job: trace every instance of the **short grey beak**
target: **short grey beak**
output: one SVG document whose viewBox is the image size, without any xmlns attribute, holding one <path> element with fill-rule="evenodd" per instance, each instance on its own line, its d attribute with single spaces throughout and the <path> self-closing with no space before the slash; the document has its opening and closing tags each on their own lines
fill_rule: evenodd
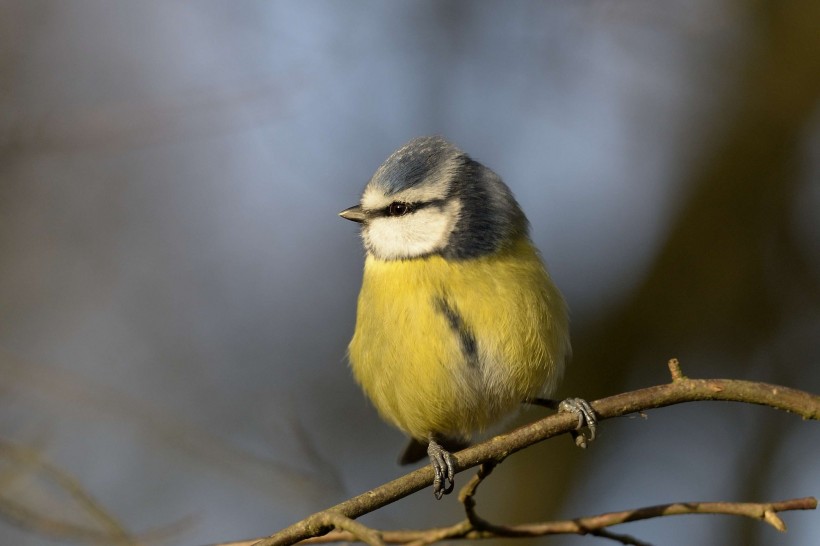
<svg viewBox="0 0 820 546">
<path fill-rule="evenodd" d="M 339 213 L 341 217 L 355 222 L 362 223 L 366 220 L 366 215 L 362 210 L 361 206 L 357 205 L 352 207 L 351 207 L 344 210 Z"/>
</svg>

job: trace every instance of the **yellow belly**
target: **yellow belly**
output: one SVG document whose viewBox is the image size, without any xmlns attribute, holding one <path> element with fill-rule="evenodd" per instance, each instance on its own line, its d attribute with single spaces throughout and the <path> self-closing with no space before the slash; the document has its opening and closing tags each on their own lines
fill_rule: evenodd
<svg viewBox="0 0 820 546">
<path fill-rule="evenodd" d="M 569 348 L 568 320 L 564 301 L 547 274 L 533 245 L 525 238 L 497 254 L 470 260 L 448 261 L 439 256 L 407 260 L 382 261 L 368 255 L 358 305 L 356 329 L 348 351 L 353 374 L 382 416 L 412 437 L 425 440 L 430 433 L 467 438 L 473 431 L 481 430 L 518 406 L 523 400 L 540 395 L 549 395 L 560 377 Z"/>
</svg>

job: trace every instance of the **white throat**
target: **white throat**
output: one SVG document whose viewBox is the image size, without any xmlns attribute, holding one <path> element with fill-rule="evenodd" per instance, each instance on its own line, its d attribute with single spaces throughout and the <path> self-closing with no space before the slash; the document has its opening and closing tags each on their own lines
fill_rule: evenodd
<svg viewBox="0 0 820 546">
<path fill-rule="evenodd" d="M 366 250 L 378 258 L 387 260 L 418 257 L 442 250 L 446 245 L 459 217 L 461 205 L 458 199 L 451 199 L 442 206 L 430 206 L 405 215 L 396 217 L 386 216 L 375 218 L 363 226 L 362 236 Z"/>
</svg>

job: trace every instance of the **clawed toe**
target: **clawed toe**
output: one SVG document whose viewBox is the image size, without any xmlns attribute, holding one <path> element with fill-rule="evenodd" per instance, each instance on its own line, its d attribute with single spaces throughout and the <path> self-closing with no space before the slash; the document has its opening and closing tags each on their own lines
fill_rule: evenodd
<svg viewBox="0 0 820 546">
<path fill-rule="evenodd" d="M 454 488 L 455 467 L 453 459 L 450 453 L 434 440 L 430 439 L 427 451 L 435 474 L 433 486 L 434 494 L 437 499 L 441 499 L 443 495 L 451 493 Z"/>
<path fill-rule="evenodd" d="M 590 405 L 586 400 L 579 398 L 569 398 L 562 401 L 558 406 L 558 411 L 571 413 L 579 420 L 576 429 L 572 434 L 578 447 L 586 448 L 588 443 L 594 440 L 596 436 L 597 426 L 597 419 Z M 589 438 L 580 430 L 586 426 L 589 431 Z"/>
</svg>

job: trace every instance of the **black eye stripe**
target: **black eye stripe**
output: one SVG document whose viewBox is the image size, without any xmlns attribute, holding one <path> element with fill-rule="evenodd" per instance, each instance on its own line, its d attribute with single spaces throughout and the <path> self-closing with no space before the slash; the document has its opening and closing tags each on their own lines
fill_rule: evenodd
<svg viewBox="0 0 820 546">
<path fill-rule="evenodd" d="M 379 209 L 367 211 L 368 217 L 394 217 L 405 216 L 429 207 L 441 207 L 448 201 L 445 199 L 434 199 L 434 200 L 422 202 L 410 202 L 396 201 L 385 207 Z M 395 205 L 401 205 L 407 208 L 403 213 L 390 213 L 393 206 L 395 212 Z"/>
</svg>

